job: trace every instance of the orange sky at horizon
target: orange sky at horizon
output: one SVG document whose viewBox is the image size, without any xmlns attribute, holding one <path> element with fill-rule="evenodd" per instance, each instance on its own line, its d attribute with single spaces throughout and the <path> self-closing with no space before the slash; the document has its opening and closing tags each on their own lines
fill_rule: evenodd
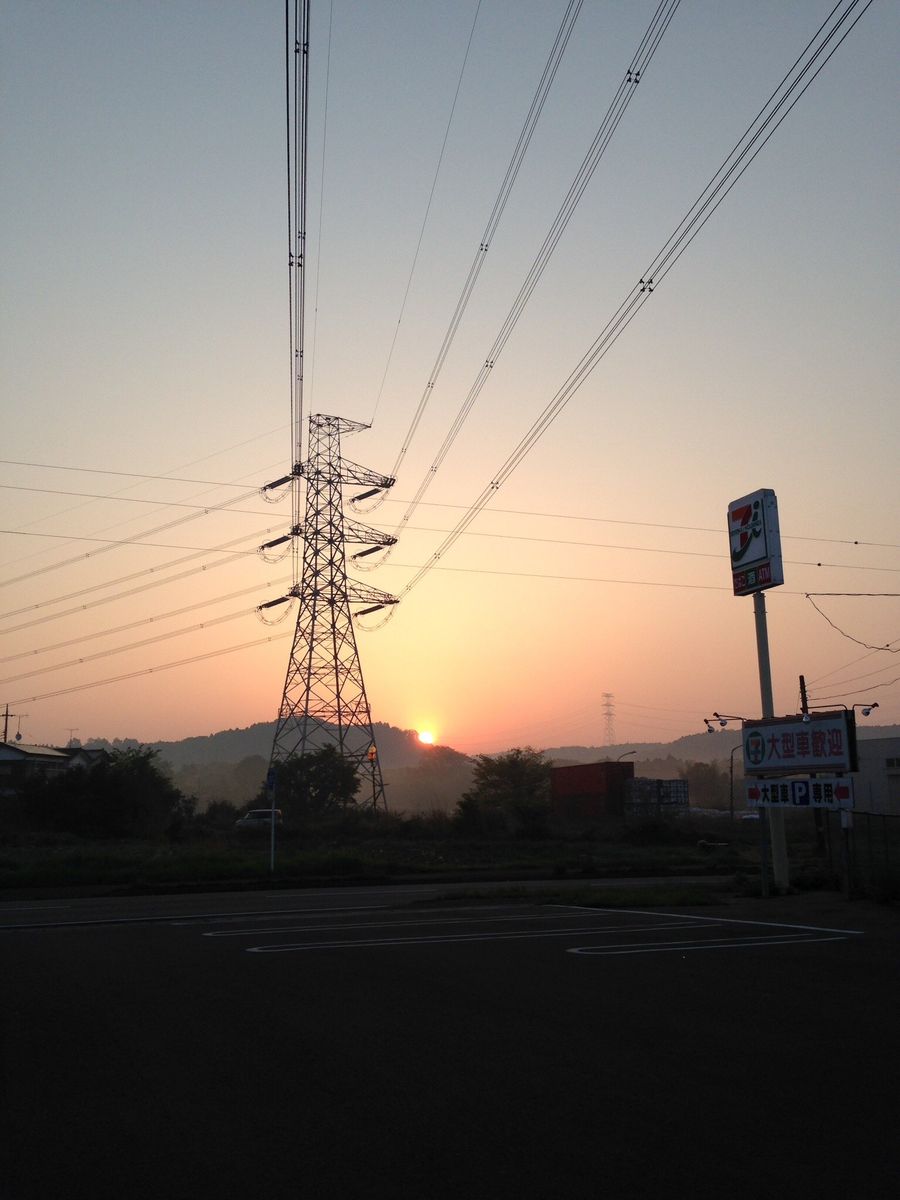
<svg viewBox="0 0 900 1200">
<path fill-rule="evenodd" d="M 712 711 L 760 715 L 753 600 L 731 594 L 726 511 L 731 500 L 766 486 L 778 495 L 786 582 L 766 594 L 776 712 L 797 712 L 802 673 L 814 706 L 879 701 L 871 724 L 900 724 L 900 413 L 898 409 L 896 71 L 900 29 L 888 6 L 871 6 L 623 335 L 472 524 L 378 630 L 356 629 L 372 717 L 469 753 L 607 743 L 605 694 L 614 696 L 615 744 L 667 741 L 702 730 Z M 290 502 L 265 503 L 257 489 L 290 470 L 282 9 L 273 3 L 179 4 L 161 22 L 149 7 L 35 3 L 9 7 L 0 58 L 9 115 L 2 149 L 0 379 L 6 404 L 0 480 L 0 713 L 10 705 L 10 735 L 46 745 L 93 737 L 177 740 L 277 718 L 296 608 L 268 627 L 254 610 L 291 586 L 291 561 L 264 563 L 255 548 L 290 527 Z M 566 3 L 526 0 L 395 8 L 349 0 L 335 7 L 330 47 L 317 0 L 313 0 L 306 412 L 337 413 L 372 426 L 344 439 L 343 455 L 378 471 L 390 471 L 429 376 Z M 389 560 L 358 580 L 398 595 L 526 436 L 832 6 L 762 0 L 757 6 L 681 5 L 488 383 Z M 430 469 L 656 7 L 632 2 L 584 6 L 463 320 L 388 500 L 360 520 L 392 532 Z M 473 19 L 477 36 L 460 75 Z"/>
</svg>

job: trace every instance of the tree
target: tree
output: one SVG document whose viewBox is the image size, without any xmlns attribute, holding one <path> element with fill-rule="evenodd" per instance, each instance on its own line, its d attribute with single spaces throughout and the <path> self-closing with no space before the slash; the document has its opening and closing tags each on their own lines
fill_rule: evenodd
<svg viewBox="0 0 900 1200">
<path fill-rule="evenodd" d="M 320 749 L 277 764 L 275 768 L 275 786 L 276 804 L 287 818 L 305 821 L 355 807 L 359 776 L 356 766 L 342 756 L 335 746 L 327 746 Z M 257 801 L 261 805 L 267 804 L 267 796 L 264 788 Z"/>
<path fill-rule="evenodd" d="M 699 807 L 727 809 L 729 804 L 729 772 L 716 762 L 709 763 L 701 762 L 689 762 L 679 769 L 679 777 L 688 782 L 691 805 Z"/>
<path fill-rule="evenodd" d="M 457 806 L 456 819 L 460 828 L 484 834 L 526 837 L 541 837 L 547 834 L 550 808 L 550 764 L 541 753 L 530 747 L 516 748 L 496 756 L 480 755 L 475 758 L 472 787 L 466 791 Z"/>
<path fill-rule="evenodd" d="M 155 762 L 156 751 L 144 746 L 112 752 L 90 767 L 71 767 L 59 775 L 32 779 L 25 790 L 24 807 L 30 822 L 39 827 L 90 837 L 157 837 L 167 834 L 176 835 L 193 814 L 193 802 L 184 796 Z"/>
</svg>

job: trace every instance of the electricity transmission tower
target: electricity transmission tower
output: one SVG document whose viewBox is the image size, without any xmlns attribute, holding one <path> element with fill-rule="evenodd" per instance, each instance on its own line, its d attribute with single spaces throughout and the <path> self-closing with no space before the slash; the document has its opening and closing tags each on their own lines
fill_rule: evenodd
<svg viewBox="0 0 900 1200">
<path fill-rule="evenodd" d="M 603 693 L 602 695 L 605 726 L 605 745 L 611 746 L 616 744 L 615 714 L 614 695 L 611 693 Z"/>
<path fill-rule="evenodd" d="M 395 537 L 344 518 L 342 487 L 350 484 L 382 489 L 392 486 L 393 480 L 342 458 L 340 437 L 368 427 L 336 416 L 316 415 L 309 418 L 309 453 L 306 463 L 295 466 L 293 484 L 296 489 L 300 475 L 306 480 L 305 522 L 292 528 L 291 537 L 303 540 L 302 575 L 287 595 L 260 606 L 261 611 L 297 598 L 299 609 L 273 745 L 271 764 L 278 765 L 330 744 L 357 768 L 361 781 L 361 798 L 386 808 L 383 782 L 354 630 L 351 605 L 364 604 L 354 615 L 362 615 L 396 603 L 394 596 L 347 578 L 346 543 L 380 546 L 394 545 Z"/>
</svg>

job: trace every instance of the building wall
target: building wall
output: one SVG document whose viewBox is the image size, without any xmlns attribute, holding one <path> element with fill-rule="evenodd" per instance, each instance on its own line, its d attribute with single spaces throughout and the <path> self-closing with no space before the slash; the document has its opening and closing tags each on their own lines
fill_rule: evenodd
<svg viewBox="0 0 900 1200">
<path fill-rule="evenodd" d="M 855 808 L 859 811 L 900 815 L 900 737 L 888 738 L 858 739 L 859 770 L 854 779 Z"/>
<path fill-rule="evenodd" d="M 607 815 L 620 815 L 624 810 L 624 790 L 626 781 L 634 775 L 634 763 L 621 761 L 580 764 L 562 767 L 554 767 L 551 771 L 551 788 L 552 808 L 555 815 L 569 821 L 582 821 Z"/>
</svg>

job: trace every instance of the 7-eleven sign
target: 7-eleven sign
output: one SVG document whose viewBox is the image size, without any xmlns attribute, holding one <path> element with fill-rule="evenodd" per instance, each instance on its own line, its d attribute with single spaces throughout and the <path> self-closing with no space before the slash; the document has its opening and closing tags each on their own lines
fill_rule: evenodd
<svg viewBox="0 0 900 1200">
<path fill-rule="evenodd" d="M 734 595 L 745 595 L 783 584 L 784 580 L 776 495 L 772 489 L 762 489 L 730 503 L 728 510 L 728 524 Z"/>
</svg>

